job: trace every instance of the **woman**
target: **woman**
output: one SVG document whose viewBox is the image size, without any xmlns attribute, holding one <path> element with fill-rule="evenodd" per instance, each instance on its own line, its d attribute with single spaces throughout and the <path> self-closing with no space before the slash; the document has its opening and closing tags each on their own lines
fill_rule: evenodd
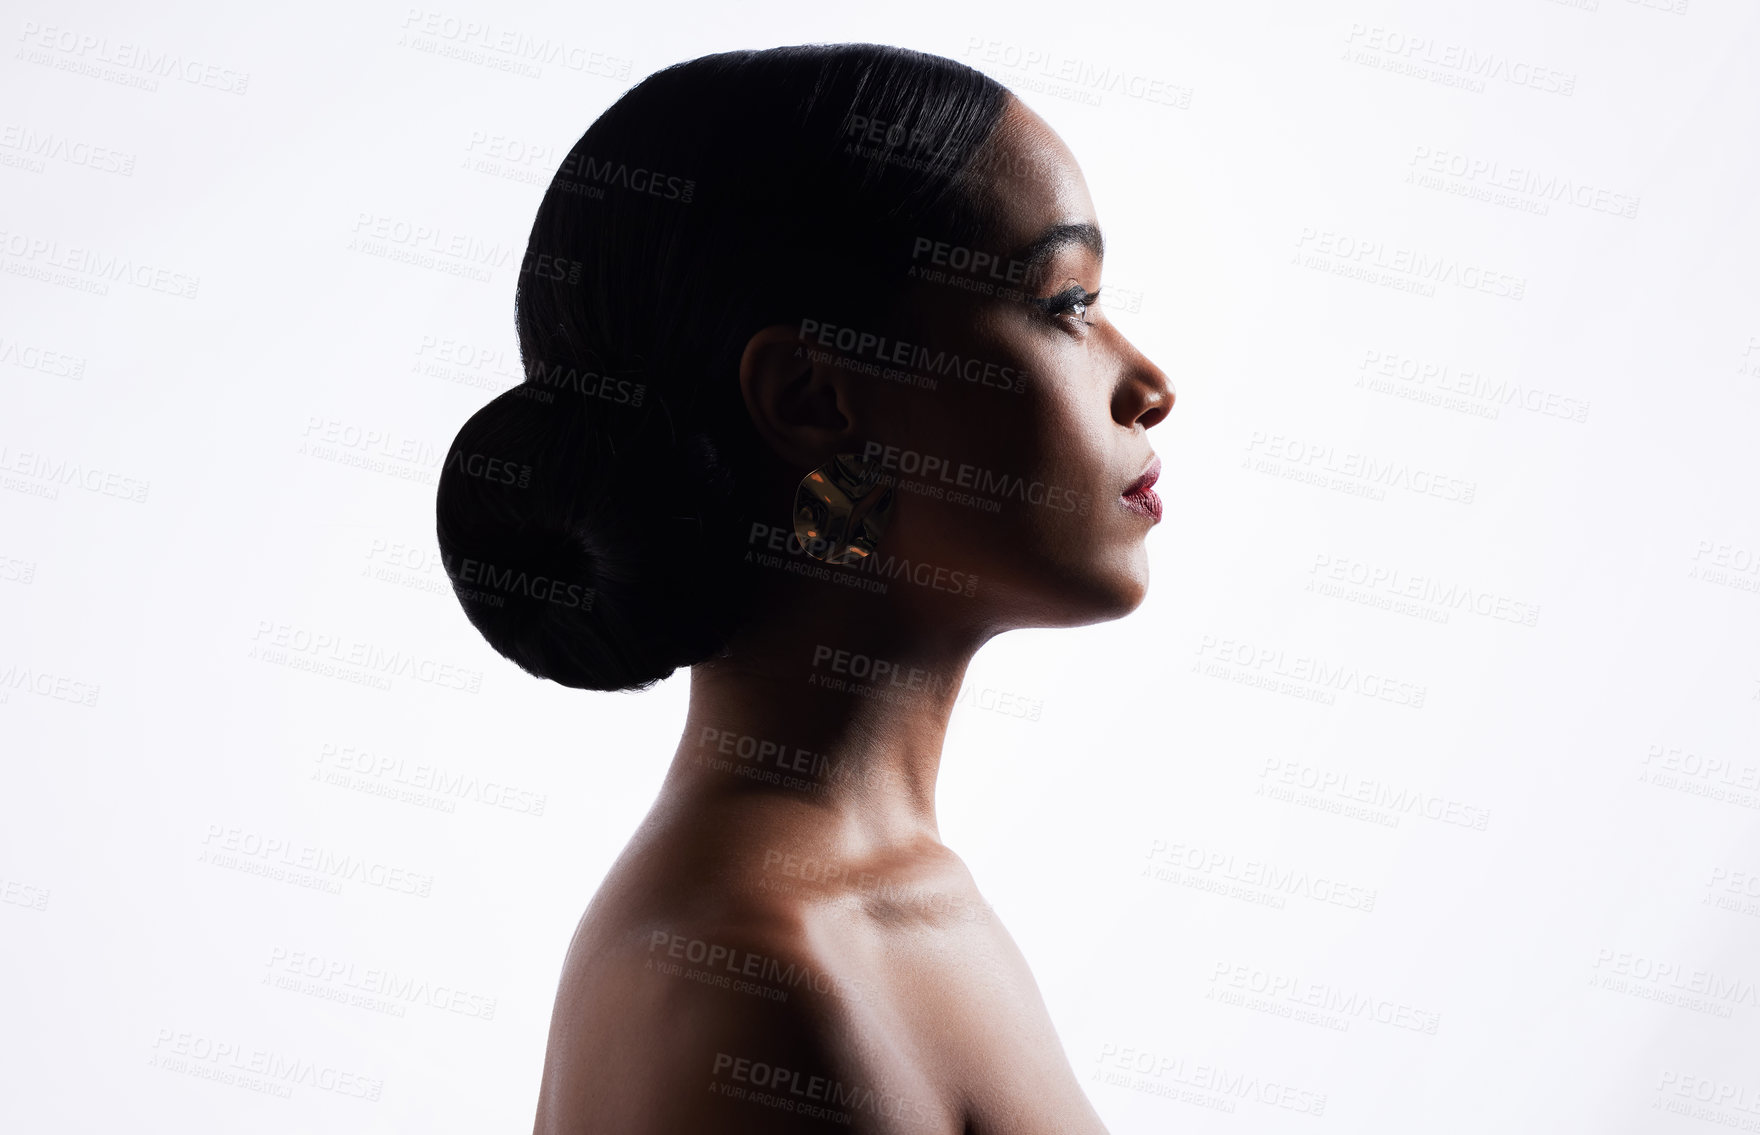
<svg viewBox="0 0 1760 1135">
<path fill-rule="evenodd" d="M 1148 584 L 1144 536 L 1160 515 L 1148 430 L 1172 408 L 1169 382 L 1098 309 L 1102 246 L 1093 206 L 1074 157 L 1046 124 L 993 80 L 958 62 L 897 48 L 857 44 L 714 54 L 656 72 L 609 107 L 568 155 L 539 207 L 515 297 L 526 383 L 495 398 L 460 430 L 439 485 L 438 540 L 465 612 L 494 647 L 535 675 L 587 690 L 636 690 L 691 666 L 689 717 L 660 795 L 585 912 L 563 966 L 538 1104 L 536 1132 L 1102 1132 L 1069 1066 L 1024 959 L 936 828 L 934 789 L 945 731 L 969 658 L 1008 628 L 1083 625 L 1132 612 Z"/>
</svg>

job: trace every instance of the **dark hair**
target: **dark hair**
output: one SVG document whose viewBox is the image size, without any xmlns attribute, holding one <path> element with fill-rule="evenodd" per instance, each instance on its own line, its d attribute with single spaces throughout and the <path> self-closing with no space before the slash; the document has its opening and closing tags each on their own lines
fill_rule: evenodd
<svg viewBox="0 0 1760 1135">
<path fill-rule="evenodd" d="M 975 244 L 984 226 L 985 205 L 971 183 L 973 160 L 1002 117 L 1007 89 L 968 65 L 906 48 L 838 43 L 719 53 L 668 66 L 628 90 L 589 127 L 562 162 L 538 209 L 515 290 L 516 323 L 525 379 L 473 414 L 453 441 L 438 483 L 437 532 L 443 561 L 467 616 L 495 649 L 531 673 L 575 688 L 640 689 L 719 652 L 750 611 L 752 588 L 742 552 L 751 519 L 787 524 L 791 501 L 757 502 L 754 489 L 767 458 L 738 390 L 737 366 L 749 337 L 764 326 L 807 318 L 861 327 L 881 317 L 907 285 L 912 242 L 923 235 Z"/>
</svg>

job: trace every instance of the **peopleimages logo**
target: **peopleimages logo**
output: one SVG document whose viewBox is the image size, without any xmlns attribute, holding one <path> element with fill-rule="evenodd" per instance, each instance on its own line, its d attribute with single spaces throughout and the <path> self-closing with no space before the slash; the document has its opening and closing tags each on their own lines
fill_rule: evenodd
<svg viewBox="0 0 1760 1135">
<path fill-rule="evenodd" d="M 106 295 L 109 283 L 122 283 L 179 298 L 196 299 L 202 279 L 124 256 L 112 255 L 86 247 L 63 247 L 61 241 L 0 229 L 0 269 L 10 274 L 30 277 Z"/>
<path fill-rule="evenodd" d="M 1025 261 L 1000 256 L 995 253 L 940 241 L 924 236 L 917 236 L 913 242 L 912 260 L 917 261 L 926 255 L 932 265 L 986 278 L 991 281 L 1019 285 L 1027 282 L 1028 265 Z"/>
<path fill-rule="evenodd" d="M 940 673 L 860 653 L 835 648 L 822 644 L 816 644 L 811 666 L 816 672 L 824 662 L 832 672 L 854 679 L 938 695 L 950 688 L 955 682 Z M 811 675 L 809 679 L 810 684 L 833 684 L 829 679 L 822 683 L 814 680 L 819 675 Z"/>
<path fill-rule="evenodd" d="M 1027 374 L 1016 368 L 944 350 L 931 351 L 928 347 L 848 327 L 842 327 L 803 317 L 799 331 L 800 340 L 857 357 L 942 377 L 956 377 L 968 382 L 1018 393 L 1025 390 Z"/>
<path fill-rule="evenodd" d="M 573 609 L 591 610 L 595 590 L 575 582 L 496 565 L 465 557 L 452 566 L 454 579 L 463 597 L 482 600 L 483 594 L 466 588 L 485 588 L 497 595 L 515 595 Z"/>
<path fill-rule="evenodd" d="M 862 458 L 866 461 L 876 461 L 887 469 L 971 491 L 992 498 L 1013 498 L 1030 504 L 1047 506 L 1057 510 L 1087 515 L 1089 504 L 1087 495 L 1036 480 L 1029 481 L 1017 475 L 1001 473 L 964 463 L 956 464 L 947 458 L 869 441 L 864 443 Z M 915 491 L 913 486 L 906 484 L 907 491 Z"/>
<path fill-rule="evenodd" d="M 901 579 L 919 586 L 969 597 L 975 593 L 979 577 L 975 574 L 877 551 L 845 566 L 850 573 L 872 575 L 889 580 Z M 774 553 L 785 553 L 792 557 L 809 556 L 817 558 L 827 554 L 833 543 L 829 538 L 814 537 L 804 541 L 792 528 L 753 521 L 748 537 L 748 544 L 765 548 Z M 753 560 L 753 553 L 748 551 L 747 560 Z M 765 566 L 776 566 L 756 559 Z"/>
<path fill-rule="evenodd" d="M 529 364 L 525 381 L 516 389 L 519 397 L 528 397 L 546 403 L 554 401 L 554 391 L 561 390 L 634 408 L 642 406 L 646 388 L 645 384 L 545 360 L 540 358 Z"/>
<path fill-rule="evenodd" d="M 689 204 L 694 200 L 695 181 L 639 166 L 633 167 L 624 162 L 607 159 L 601 162 L 590 155 L 570 153 L 558 170 L 555 184 L 565 192 L 586 192 L 590 196 L 603 196 L 593 190 L 612 186 L 655 197 Z"/>
<path fill-rule="evenodd" d="M 217 1040 L 195 1032 L 159 1028 L 153 1042 L 151 1064 L 167 1071 L 180 1072 L 256 1090 L 280 1089 L 272 1093 L 284 1096 L 295 1086 L 309 1087 L 376 1103 L 381 1097 L 385 1081 L 328 1065 L 231 1040 Z"/>
<path fill-rule="evenodd" d="M 453 449 L 447 461 L 447 467 L 467 475 L 496 483 L 524 488 L 529 486 L 533 470 L 530 465 L 513 463 L 501 458 L 475 453 L 467 454 Z"/>
<path fill-rule="evenodd" d="M 23 46 L 17 58 L 99 78 L 127 80 L 124 84 L 155 92 L 158 86 L 155 76 L 241 96 L 247 91 L 250 74 L 188 57 L 176 51 L 160 51 L 129 39 L 112 45 L 109 37 L 26 20 L 17 39 Z"/>
</svg>

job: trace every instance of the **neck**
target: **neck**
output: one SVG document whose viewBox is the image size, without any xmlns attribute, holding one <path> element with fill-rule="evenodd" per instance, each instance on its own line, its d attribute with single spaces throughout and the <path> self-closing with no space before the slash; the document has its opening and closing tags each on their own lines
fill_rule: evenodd
<svg viewBox="0 0 1760 1135">
<path fill-rule="evenodd" d="M 928 840 L 939 842 L 935 790 L 945 735 L 970 659 L 989 634 L 949 619 L 947 611 L 913 612 L 879 599 L 820 584 L 807 599 L 782 607 L 786 615 L 760 618 L 719 658 L 694 666 L 686 725 L 660 798 L 691 820 L 710 812 L 738 818 L 782 815 L 805 839 L 824 839 L 851 853 L 898 848 Z"/>
</svg>

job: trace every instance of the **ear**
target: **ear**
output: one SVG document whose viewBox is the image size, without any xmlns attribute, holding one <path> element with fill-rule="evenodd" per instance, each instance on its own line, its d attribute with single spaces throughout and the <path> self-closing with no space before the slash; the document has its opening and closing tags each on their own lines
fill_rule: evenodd
<svg viewBox="0 0 1760 1135">
<path fill-rule="evenodd" d="M 852 448 L 858 435 L 859 417 L 854 405 L 855 376 L 832 363 L 826 355 L 801 338 L 796 324 L 775 324 L 759 330 L 749 340 L 740 359 L 739 378 L 744 403 L 760 436 L 778 457 L 795 468 L 813 468 L 836 453 Z"/>
</svg>

